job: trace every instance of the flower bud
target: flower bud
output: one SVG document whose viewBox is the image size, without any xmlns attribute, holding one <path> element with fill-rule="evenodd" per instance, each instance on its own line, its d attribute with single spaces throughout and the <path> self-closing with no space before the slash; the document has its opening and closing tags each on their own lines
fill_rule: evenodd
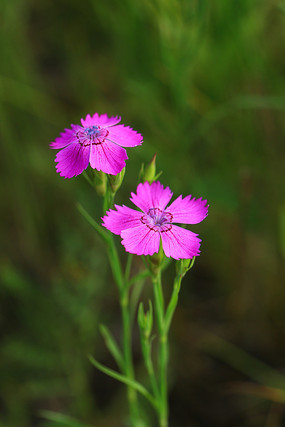
<svg viewBox="0 0 285 427">
<path fill-rule="evenodd" d="M 107 178 L 105 173 L 101 171 L 94 170 L 94 186 L 96 191 L 98 195 L 104 197 L 106 193 L 107 183 Z"/>
<path fill-rule="evenodd" d="M 145 339 L 148 340 L 152 331 L 153 321 L 153 310 L 151 301 L 149 299 L 149 310 L 145 313 L 144 314 L 144 309 L 142 301 L 139 306 L 138 313 L 138 322 L 141 332 L 142 332 Z"/>
<path fill-rule="evenodd" d="M 179 274 L 183 277 L 193 266 L 195 261 L 196 256 L 191 259 L 182 259 L 177 262 L 176 267 L 177 274 Z"/>
<path fill-rule="evenodd" d="M 125 173 L 125 166 L 120 173 L 116 175 L 109 175 L 109 180 L 112 192 L 115 194 L 117 192 L 121 185 L 123 181 Z"/>
<path fill-rule="evenodd" d="M 162 171 L 157 174 L 156 173 L 156 158 L 157 154 L 155 153 L 152 159 L 146 166 L 143 164 L 142 163 L 141 168 L 139 174 L 139 181 L 142 182 L 149 182 L 150 184 L 158 179 L 158 178 L 162 173 Z"/>
<path fill-rule="evenodd" d="M 156 173 L 156 158 L 157 154 L 155 153 L 151 161 L 146 165 L 143 176 L 143 182 L 147 181 L 151 184 L 155 179 Z"/>
</svg>

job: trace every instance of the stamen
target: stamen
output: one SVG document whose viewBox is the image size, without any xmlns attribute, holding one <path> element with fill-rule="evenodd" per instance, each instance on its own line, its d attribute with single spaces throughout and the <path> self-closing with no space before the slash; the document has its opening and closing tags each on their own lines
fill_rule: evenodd
<svg viewBox="0 0 285 427">
<path fill-rule="evenodd" d="M 93 137 L 97 137 L 99 136 L 101 132 L 99 127 L 95 125 L 85 128 L 85 132 L 86 136 L 90 137 L 95 136 Z"/>
<path fill-rule="evenodd" d="M 150 208 L 147 214 L 146 214 L 141 217 L 141 222 L 146 225 L 147 225 L 147 227 L 154 231 L 165 232 L 165 231 L 169 231 L 172 227 L 171 223 L 173 219 L 173 215 L 158 208 Z"/>
</svg>

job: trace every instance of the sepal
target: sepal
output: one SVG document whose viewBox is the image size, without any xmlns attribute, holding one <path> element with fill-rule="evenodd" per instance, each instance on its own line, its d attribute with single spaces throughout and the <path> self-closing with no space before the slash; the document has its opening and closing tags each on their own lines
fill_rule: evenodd
<svg viewBox="0 0 285 427">
<path fill-rule="evenodd" d="M 182 259 L 176 262 L 176 270 L 177 274 L 181 275 L 181 277 L 184 277 L 187 272 L 193 267 L 196 257 L 191 258 L 193 259 Z"/>
</svg>

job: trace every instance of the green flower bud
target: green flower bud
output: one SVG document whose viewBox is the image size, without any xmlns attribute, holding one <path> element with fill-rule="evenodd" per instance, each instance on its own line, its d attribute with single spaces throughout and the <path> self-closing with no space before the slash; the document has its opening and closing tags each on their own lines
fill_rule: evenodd
<svg viewBox="0 0 285 427">
<path fill-rule="evenodd" d="M 146 166 L 146 168 L 144 164 L 141 165 L 141 168 L 139 174 L 139 181 L 142 182 L 149 182 L 150 184 L 158 179 L 158 178 L 162 173 L 162 171 L 157 174 L 156 173 L 156 158 L 157 154 L 155 153 L 152 159 Z"/>
<path fill-rule="evenodd" d="M 143 182 L 144 180 L 143 181 L 144 171 L 144 163 L 142 163 L 141 166 L 138 177 L 139 181 L 139 182 Z"/>
<path fill-rule="evenodd" d="M 112 192 L 115 193 L 117 192 L 121 185 L 123 181 L 125 173 L 125 168 L 123 168 L 121 172 L 119 174 L 115 175 L 109 175 L 109 180 Z"/>
<path fill-rule="evenodd" d="M 153 310 L 151 300 L 149 300 L 149 309 L 146 313 L 145 315 L 146 317 L 146 323 L 145 334 L 146 338 L 149 338 L 152 331 L 153 323 Z"/>
<path fill-rule="evenodd" d="M 144 314 L 144 309 L 142 301 L 139 306 L 138 313 L 138 322 L 141 332 L 142 333 L 145 340 L 148 340 L 151 334 L 153 325 L 153 310 L 151 301 L 149 299 L 149 310 L 145 313 Z"/>
<path fill-rule="evenodd" d="M 155 179 L 156 173 L 156 156 L 157 154 L 155 153 L 151 161 L 146 165 L 143 176 L 143 182 L 147 181 L 151 184 Z"/>
<path fill-rule="evenodd" d="M 106 193 L 107 183 L 107 178 L 105 173 L 101 171 L 94 170 L 94 186 L 96 191 L 98 195 L 104 197 Z"/>
<path fill-rule="evenodd" d="M 139 305 L 138 314 L 138 322 L 139 326 L 143 331 L 145 328 L 145 320 L 143 304 L 142 301 Z"/>
<path fill-rule="evenodd" d="M 179 274 L 183 277 L 193 266 L 195 261 L 196 256 L 191 259 L 182 259 L 177 262 L 176 267 L 177 274 Z"/>
</svg>

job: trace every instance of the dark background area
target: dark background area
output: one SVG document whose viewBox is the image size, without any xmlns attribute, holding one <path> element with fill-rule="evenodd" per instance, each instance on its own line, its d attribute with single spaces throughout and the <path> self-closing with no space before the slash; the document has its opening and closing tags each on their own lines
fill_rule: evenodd
<svg viewBox="0 0 285 427">
<path fill-rule="evenodd" d="M 284 259 L 285 254 L 284 149 L 285 1 L 269 0 L 206 1 L 200 0 L 128 0 L 118 1 L 11 0 L 2 2 L 0 14 L 0 132 L 1 145 L 0 168 L 1 177 L 0 330 L 0 425 L 5 427 L 56 426 L 63 423 L 44 420 L 41 411 L 48 410 L 63 413 L 93 427 L 125 426 L 127 408 L 124 387 L 95 370 L 85 356 L 90 353 L 107 365 L 114 366 L 99 334 L 99 324 L 103 322 L 120 338 L 120 314 L 115 287 L 102 244 L 75 207 L 79 201 L 99 220 L 101 213 L 101 203 L 82 176 L 65 181 L 55 172 L 54 154 L 49 145 L 61 131 L 87 114 L 96 112 L 122 116 L 122 122 L 144 134 L 144 145 L 128 150 L 129 159 L 124 184 L 117 198 L 118 202 L 128 204 L 129 191 L 134 191 L 141 162 L 148 162 L 157 151 L 157 168 L 163 171 L 160 181 L 172 189 L 175 196 L 191 194 L 208 199 L 210 206 L 209 216 L 204 222 L 191 228 L 202 236 L 202 254 L 184 280 L 171 332 L 170 395 L 170 426 L 215 427 L 277 427 L 285 424 L 285 313 Z M 135 330 L 134 350 L 138 375 L 143 382 L 144 374 Z M 163 279 L 166 293 L 171 291 L 172 266 Z"/>
</svg>

